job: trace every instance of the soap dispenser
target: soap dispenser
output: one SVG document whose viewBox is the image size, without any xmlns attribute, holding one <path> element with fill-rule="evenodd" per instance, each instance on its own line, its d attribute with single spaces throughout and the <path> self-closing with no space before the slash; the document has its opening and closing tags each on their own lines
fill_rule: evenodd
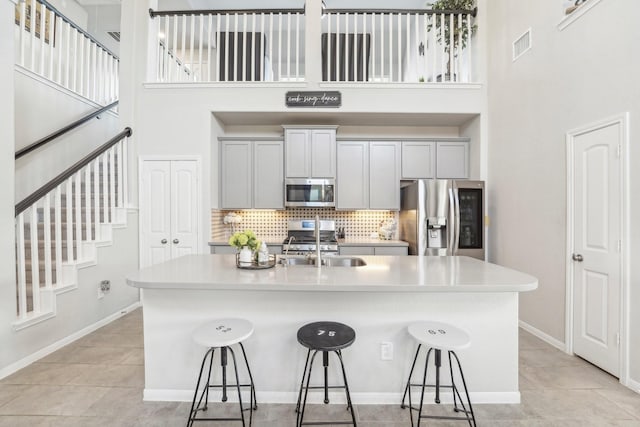
<svg viewBox="0 0 640 427">
<path fill-rule="evenodd" d="M 269 259 L 269 255 L 268 248 L 265 242 L 262 242 L 260 248 L 258 252 L 258 263 L 261 264 L 265 264 L 267 263 Z"/>
</svg>

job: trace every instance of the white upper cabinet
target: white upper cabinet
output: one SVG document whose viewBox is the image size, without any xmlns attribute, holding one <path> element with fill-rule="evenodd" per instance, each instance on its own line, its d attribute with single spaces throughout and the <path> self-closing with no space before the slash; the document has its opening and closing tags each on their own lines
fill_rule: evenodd
<svg viewBox="0 0 640 427">
<path fill-rule="evenodd" d="M 469 141 L 453 141 L 451 142 L 437 142 L 436 151 L 437 158 L 436 161 L 436 177 L 444 179 L 469 179 Z"/>
<path fill-rule="evenodd" d="M 402 141 L 402 179 L 412 179 L 435 178 L 436 166 L 436 143 L 433 141 Z"/>
<path fill-rule="evenodd" d="M 245 140 L 221 141 L 220 170 L 220 209 L 248 209 L 252 208 L 269 209 L 284 209 L 283 145 L 283 141 L 277 140 L 251 141 Z"/>
<path fill-rule="evenodd" d="M 345 210 L 366 209 L 398 210 L 400 206 L 400 169 L 401 165 L 400 152 L 400 143 L 395 141 L 338 141 L 337 147 L 336 208 Z"/>
<path fill-rule="evenodd" d="M 309 128 L 285 127 L 285 176 L 289 178 L 336 178 L 336 127 Z"/>
<path fill-rule="evenodd" d="M 401 147 L 400 142 L 394 141 L 371 141 L 369 147 L 369 209 L 399 210 L 400 206 L 400 189 Z"/>
</svg>

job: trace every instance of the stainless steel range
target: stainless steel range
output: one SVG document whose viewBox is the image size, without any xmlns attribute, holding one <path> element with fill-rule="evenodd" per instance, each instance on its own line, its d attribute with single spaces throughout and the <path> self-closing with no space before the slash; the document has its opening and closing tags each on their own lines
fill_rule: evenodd
<svg viewBox="0 0 640 427">
<path fill-rule="evenodd" d="M 305 254 L 316 251 L 315 219 L 303 219 L 301 220 L 292 220 L 288 222 L 288 233 L 287 237 L 283 243 L 283 252 L 291 254 Z M 335 221 L 331 220 L 319 220 L 320 238 L 320 251 L 324 254 L 337 254 L 338 250 Z"/>
</svg>

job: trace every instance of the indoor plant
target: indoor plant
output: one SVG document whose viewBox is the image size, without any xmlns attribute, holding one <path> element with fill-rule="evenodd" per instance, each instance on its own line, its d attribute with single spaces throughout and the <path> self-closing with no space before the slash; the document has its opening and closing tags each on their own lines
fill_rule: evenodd
<svg viewBox="0 0 640 427">
<path fill-rule="evenodd" d="M 478 26 L 474 23 L 469 27 L 469 21 L 472 15 L 468 14 L 453 14 L 453 43 L 451 40 L 451 20 L 447 14 L 443 20 L 436 15 L 432 17 L 427 27 L 428 31 L 435 31 L 436 40 L 444 45 L 444 49 L 449 59 L 447 61 L 447 73 L 444 80 L 442 74 L 437 77 L 438 82 L 443 80 L 450 81 L 455 80 L 456 76 L 452 74 L 450 56 L 450 52 L 453 52 L 454 57 L 458 55 L 459 51 L 463 50 L 466 46 L 470 30 L 473 36 Z M 454 11 L 458 11 L 462 10 L 469 11 L 475 10 L 475 0 L 435 0 L 431 5 L 431 10 Z"/>
<path fill-rule="evenodd" d="M 230 238 L 228 244 L 239 249 L 239 262 L 244 263 L 251 263 L 255 256 L 254 255 L 259 248 L 261 244 L 252 230 L 244 230 L 246 231 L 234 233 Z"/>
</svg>

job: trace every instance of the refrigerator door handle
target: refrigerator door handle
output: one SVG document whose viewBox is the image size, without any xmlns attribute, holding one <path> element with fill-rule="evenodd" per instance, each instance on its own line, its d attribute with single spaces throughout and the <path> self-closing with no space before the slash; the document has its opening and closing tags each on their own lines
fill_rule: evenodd
<svg viewBox="0 0 640 427">
<path fill-rule="evenodd" d="M 454 193 L 455 218 L 455 225 L 454 229 L 455 233 L 454 238 L 454 251 L 453 255 L 457 255 L 459 249 L 460 231 L 461 226 L 460 221 L 460 214 L 459 191 L 455 187 L 453 191 Z"/>
<path fill-rule="evenodd" d="M 454 189 L 449 187 L 449 215 L 447 227 L 447 255 L 455 255 L 455 202 Z"/>
</svg>

